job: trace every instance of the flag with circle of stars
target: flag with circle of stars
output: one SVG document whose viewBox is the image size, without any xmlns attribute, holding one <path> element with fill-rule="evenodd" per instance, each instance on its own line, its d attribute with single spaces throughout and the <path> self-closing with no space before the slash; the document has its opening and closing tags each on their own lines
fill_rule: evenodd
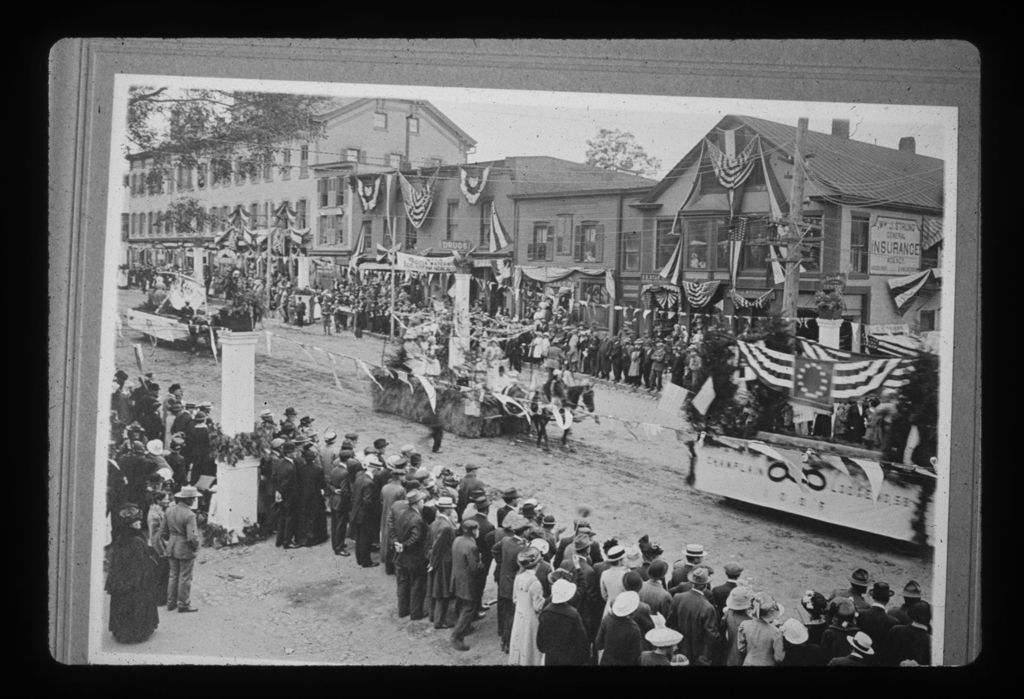
<svg viewBox="0 0 1024 699">
<path fill-rule="evenodd" d="M 793 359 L 793 384 L 791 396 L 793 402 L 821 409 L 832 410 L 832 393 L 834 370 L 834 361 L 816 359 L 795 355 Z"/>
</svg>

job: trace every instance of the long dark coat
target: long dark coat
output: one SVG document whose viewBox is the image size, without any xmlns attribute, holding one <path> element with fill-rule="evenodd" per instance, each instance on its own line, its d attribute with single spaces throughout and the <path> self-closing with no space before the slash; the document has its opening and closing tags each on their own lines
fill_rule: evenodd
<svg viewBox="0 0 1024 699">
<path fill-rule="evenodd" d="M 596 641 L 596 647 L 604 651 L 599 664 L 603 666 L 626 666 L 639 665 L 640 655 L 643 651 L 643 640 L 639 627 L 631 617 L 620 617 L 608 614 L 601 625 Z"/>
<path fill-rule="evenodd" d="M 537 648 L 544 654 L 544 665 L 549 666 L 577 666 L 590 664 L 590 643 L 581 617 L 576 609 L 569 603 L 560 603 L 547 605 L 540 613 L 536 640 Z"/>
<path fill-rule="evenodd" d="M 396 554 L 396 566 L 409 569 L 426 568 L 426 548 L 427 528 L 420 514 L 412 507 L 408 507 L 398 514 L 395 523 L 395 541 L 403 545 L 403 552 Z"/>
<path fill-rule="evenodd" d="M 430 526 L 428 531 L 427 558 L 428 564 L 431 568 L 428 573 L 427 588 L 427 596 L 436 599 L 445 599 L 451 597 L 453 556 L 452 547 L 455 536 L 455 527 L 447 517 L 438 516 Z"/>
<path fill-rule="evenodd" d="M 324 508 L 323 493 L 325 486 L 323 471 L 316 459 L 308 460 L 304 458 L 300 458 L 296 467 L 298 486 L 298 513 L 296 525 L 296 540 L 305 541 L 316 536 L 314 529 L 314 521 L 318 512 L 322 512 Z"/>
<path fill-rule="evenodd" d="M 492 555 L 497 564 L 498 582 L 498 597 L 506 599 L 513 599 L 514 580 L 519 570 L 517 558 L 519 552 L 527 547 L 527 543 L 524 539 L 511 535 L 503 538 L 492 547 Z"/>
<path fill-rule="evenodd" d="M 456 598 L 472 602 L 479 578 L 485 574 L 481 561 L 481 553 L 476 541 L 466 536 L 457 536 L 452 545 L 452 559 L 451 592 Z"/>
<path fill-rule="evenodd" d="M 487 513 L 482 513 L 478 512 L 471 518 L 476 520 L 479 524 L 479 531 L 477 541 L 479 542 L 480 556 L 482 567 L 482 571 L 481 575 L 486 576 L 493 561 L 493 557 L 491 552 L 494 542 L 495 525 L 491 523 L 487 517 Z"/>
<path fill-rule="evenodd" d="M 144 539 L 139 533 L 132 531 L 119 534 L 112 545 L 111 557 L 104 591 L 111 595 L 109 628 L 116 640 L 122 643 L 137 643 L 147 640 L 158 626 L 159 618 L 157 608 L 161 602 L 156 596 L 156 564 Z"/>
<path fill-rule="evenodd" d="M 350 513 L 350 522 L 355 524 L 364 526 L 370 524 L 373 512 L 373 503 L 374 495 L 372 478 L 365 470 L 361 470 L 355 478 L 352 488 L 352 503 Z"/>
<path fill-rule="evenodd" d="M 880 607 L 873 606 L 868 610 L 862 612 L 857 619 L 858 626 L 872 639 L 873 647 L 876 654 L 885 654 L 884 644 L 887 634 L 894 627 L 900 624 L 899 620 Z"/>
</svg>

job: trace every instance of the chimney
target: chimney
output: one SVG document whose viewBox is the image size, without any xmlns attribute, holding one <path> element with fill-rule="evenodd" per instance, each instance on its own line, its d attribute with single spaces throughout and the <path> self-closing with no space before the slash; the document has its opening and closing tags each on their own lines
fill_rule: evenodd
<svg viewBox="0 0 1024 699">
<path fill-rule="evenodd" d="M 915 137 L 901 137 L 899 141 L 898 148 L 901 152 L 915 153 L 916 146 Z"/>
<path fill-rule="evenodd" d="M 850 133 L 850 120 L 846 119 L 832 119 L 832 136 L 847 139 L 849 139 Z"/>
</svg>

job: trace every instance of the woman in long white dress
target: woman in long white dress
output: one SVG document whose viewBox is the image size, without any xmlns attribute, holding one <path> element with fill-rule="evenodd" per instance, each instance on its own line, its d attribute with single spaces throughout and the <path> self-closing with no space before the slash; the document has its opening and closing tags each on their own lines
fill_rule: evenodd
<svg viewBox="0 0 1024 699">
<path fill-rule="evenodd" d="M 539 614 L 544 605 L 543 588 L 536 574 L 536 568 L 541 558 L 541 553 L 535 548 L 529 547 L 518 553 L 519 572 L 514 581 L 514 597 L 515 611 L 511 631 L 508 661 L 508 665 L 531 666 L 543 666 L 545 655 L 538 650 L 536 642 L 539 619 Z"/>
</svg>

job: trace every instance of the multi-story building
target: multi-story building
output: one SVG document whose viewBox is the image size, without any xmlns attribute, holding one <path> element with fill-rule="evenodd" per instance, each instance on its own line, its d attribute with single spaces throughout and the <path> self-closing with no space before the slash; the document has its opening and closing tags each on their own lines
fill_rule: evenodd
<svg viewBox="0 0 1024 699">
<path fill-rule="evenodd" d="M 284 202 L 297 213 L 296 229 L 310 228 L 315 246 L 320 252 L 344 249 L 351 241 L 341 233 L 348 228 L 340 222 L 352 212 L 346 188 L 328 177 L 413 167 L 433 167 L 446 163 L 464 163 L 476 142 L 428 101 L 365 98 L 334 100 L 333 108 L 318 115 L 325 127 L 322 138 L 282 143 L 273 162 L 251 162 L 242 150 L 229 160 L 201 163 L 197 169 L 158 165 L 152 152 L 128 155 L 129 170 L 123 181 L 129 193 L 126 215 L 127 262 L 146 261 L 159 264 L 172 259 L 182 265 L 185 260 L 184 246 L 213 239 L 227 228 L 227 214 L 240 205 L 249 215 L 251 229 L 273 226 L 273 212 Z M 176 199 L 194 197 L 211 216 L 209 224 L 197 231 L 176 231 L 162 224 L 163 215 Z"/>
<path fill-rule="evenodd" d="M 919 332 L 939 330 L 939 274 L 933 275 L 908 306 L 898 310 L 888 282 L 928 268 L 941 269 L 943 198 L 943 160 L 916 154 L 914 138 L 902 138 L 896 149 L 851 140 L 848 121 L 835 120 L 830 134 L 808 131 L 805 140 L 806 169 L 803 220 L 808 242 L 803 243 L 798 307 L 800 317 L 816 318 L 815 293 L 825 285 L 841 288 L 844 345 L 858 350 L 859 340 L 852 331 L 853 326 L 904 326 Z M 647 195 L 628 206 L 642 216 L 638 230 L 623 235 L 639 237 L 639 263 L 621 271 L 624 300 L 665 284 L 658 275 L 682 242 L 683 281 L 718 281 L 731 286 L 730 232 L 742 221 L 745 232 L 734 291 L 746 299 L 754 299 L 777 287 L 769 242 L 775 239 L 774 221 L 788 214 L 796 127 L 751 117 L 728 115 L 697 143 Z M 720 153 L 742 156 L 746 152 L 754 161 L 744 183 L 731 194 L 718 177 L 710 155 Z M 724 314 L 737 313 L 730 294 L 724 296 Z M 777 292 L 770 311 L 781 311 L 782 294 Z"/>
</svg>

